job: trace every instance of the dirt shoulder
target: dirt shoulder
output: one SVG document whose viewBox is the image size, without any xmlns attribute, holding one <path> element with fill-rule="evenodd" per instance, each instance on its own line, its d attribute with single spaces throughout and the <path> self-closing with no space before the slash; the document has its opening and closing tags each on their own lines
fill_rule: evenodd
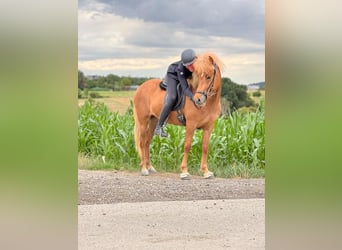
<svg viewBox="0 0 342 250">
<path fill-rule="evenodd" d="M 138 172 L 134 173 L 118 171 L 100 171 L 78 170 L 78 205 L 104 204 L 108 204 L 126 202 L 168 201 L 182 201 L 205 200 L 236 199 L 264 198 L 265 181 L 263 178 L 257 179 L 241 179 L 235 178 L 231 179 L 217 178 L 207 180 L 197 176 L 192 176 L 192 180 L 180 180 L 178 174 L 162 173 L 158 173 L 148 176 L 141 176 Z"/>
</svg>

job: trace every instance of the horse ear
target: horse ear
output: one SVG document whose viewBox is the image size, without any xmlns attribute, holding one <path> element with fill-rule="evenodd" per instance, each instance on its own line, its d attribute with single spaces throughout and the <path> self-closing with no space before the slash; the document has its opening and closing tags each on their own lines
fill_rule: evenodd
<svg viewBox="0 0 342 250">
<path fill-rule="evenodd" d="M 214 63 L 214 60 L 212 56 L 209 56 L 209 59 L 211 63 Z"/>
<path fill-rule="evenodd" d="M 209 60 L 213 66 L 213 69 L 216 70 L 217 66 L 215 62 L 213 57 L 211 56 L 209 56 Z"/>
</svg>

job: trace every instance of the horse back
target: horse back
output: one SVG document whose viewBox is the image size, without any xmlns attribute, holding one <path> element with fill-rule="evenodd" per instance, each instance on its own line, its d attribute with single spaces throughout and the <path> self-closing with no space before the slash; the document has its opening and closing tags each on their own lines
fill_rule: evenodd
<svg viewBox="0 0 342 250">
<path fill-rule="evenodd" d="M 134 106 L 136 110 L 137 113 L 158 117 L 163 104 L 164 99 L 165 95 L 165 91 L 161 90 L 159 86 L 161 79 L 150 79 L 141 84 L 137 89 L 133 97 Z"/>
<path fill-rule="evenodd" d="M 160 86 L 161 79 L 150 79 L 141 84 L 137 89 L 133 97 L 134 107 L 135 111 L 137 115 L 141 121 L 154 117 L 159 118 L 160 113 L 163 106 L 166 91 L 161 89 Z M 182 125 L 178 120 L 175 112 L 171 112 L 168 119 L 168 123 L 178 125 Z"/>
</svg>

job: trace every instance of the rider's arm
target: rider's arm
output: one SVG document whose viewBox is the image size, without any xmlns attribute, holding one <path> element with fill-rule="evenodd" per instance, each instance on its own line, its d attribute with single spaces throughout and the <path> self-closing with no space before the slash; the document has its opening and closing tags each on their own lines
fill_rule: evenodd
<svg viewBox="0 0 342 250">
<path fill-rule="evenodd" d="M 186 96 L 187 96 L 191 99 L 193 99 L 193 94 L 189 87 L 183 71 L 182 70 L 178 70 L 177 73 L 178 79 Z"/>
</svg>

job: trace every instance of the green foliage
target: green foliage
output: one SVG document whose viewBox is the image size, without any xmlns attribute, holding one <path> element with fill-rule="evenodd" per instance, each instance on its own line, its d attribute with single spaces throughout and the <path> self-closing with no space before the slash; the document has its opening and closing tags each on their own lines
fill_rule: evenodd
<svg viewBox="0 0 342 250">
<path fill-rule="evenodd" d="M 79 70 L 78 71 L 78 88 L 82 90 L 86 87 L 86 79 L 83 72 Z"/>
<path fill-rule="evenodd" d="M 235 112 L 231 115 L 220 117 L 217 121 L 210 139 L 208 162 L 209 169 L 215 172 L 216 176 L 229 177 L 235 176 L 248 177 L 257 177 L 264 176 L 265 160 L 265 142 L 264 138 L 265 130 L 264 107 L 263 101 L 254 113 L 243 113 Z M 132 113 L 132 104 L 124 115 L 109 112 L 108 108 L 103 103 L 93 104 L 87 101 L 83 106 L 79 108 L 78 129 L 78 148 L 79 152 L 91 157 L 105 159 L 106 163 L 103 164 L 107 169 L 109 162 L 114 169 L 130 168 L 134 167 L 138 170 L 140 161 L 135 148 L 134 137 L 134 121 Z M 183 154 L 185 134 L 185 127 L 169 125 L 166 128 L 170 136 L 166 138 L 154 137 L 150 146 L 151 154 L 151 161 L 158 171 L 179 172 Z M 188 161 L 189 172 L 193 174 L 198 174 L 201 156 L 202 132 L 201 130 L 195 132 L 192 143 L 192 147 Z"/>
<path fill-rule="evenodd" d="M 102 96 L 97 92 L 89 92 L 89 96 L 92 98 L 101 98 Z"/>
<path fill-rule="evenodd" d="M 259 91 L 255 91 L 255 93 L 254 91 L 252 95 L 255 97 L 259 97 L 262 96 L 261 92 Z"/>
<path fill-rule="evenodd" d="M 93 90 L 109 90 L 118 91 L 125 90 L 130 86 L 135 85 L 139 85 L 143 82 L 147 80 L 149 78 L 135 77 L 120 77 L 116 75 L 112 74 L 110 74 L 106 76 L 95 76 L 97 77 L 91 79 L 87 79 L 84 75 L 82 71 L 78 71 L 78 82 L 79 88 L 83 89 L 86 88 Z"/>
<path fill-rule="evenodd" d="M 256 112 L 257 108 L 258 107 L 251 106 L 253 107 L 242 107 L 237 110 L 239 114 L 240 113 L 243 113 Z"/>
<path fill-rule="evenodd" d="M 78 90 L 78 98 L 82 98 L 82 91 L 79 87 Z"/>
<path fill-rule="evenodd" d="M 133 136 L 134 121 L 132 115 L 120 115 L 117 113 L 110 112 L 106 106 L 102 103 L 93 104 L 87 101 L 83 106 L 79 108 L 78 127 L 78 150 L 86 155 L 95 157 L 102 156 L 106 159 L 115 160 L 115 163 L 119 165 L 124 164 L 137 165 L 138 163 L 136 151 L 134 145 L 134 134 Z"/>
<path fill-rule="evenodd" d="M 83 89 L 78 88 L 78 97 L 79 99 L 83 98 L 87 98 L 91 96 L 88 95 L 88 89 L 86 89 L 86 88 L 82 90 Z"/>
<path fill-rule="evenodd" d="M 222 89 L 221 96 L 230 102 L 230 109 L 227 110 L 233 111 L 238 109 L 242 107 L 246 107 L 255 106 L 255 102 L 250 98 L 247 92 L 247 86 L 245 85 L 240 85 L 236 83 L 235 83 L 228 78 L 222 78 L 221 82 L 222 84 Z"/>
</svg>

